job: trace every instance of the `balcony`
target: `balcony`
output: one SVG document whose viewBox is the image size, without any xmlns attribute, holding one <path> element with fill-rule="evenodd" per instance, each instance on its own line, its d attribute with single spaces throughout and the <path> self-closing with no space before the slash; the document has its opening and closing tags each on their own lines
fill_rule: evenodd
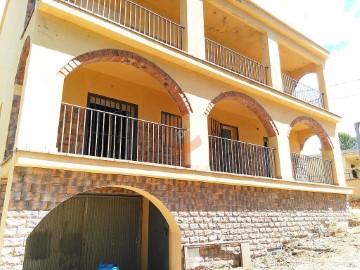
<svg viewBox="0 0 360 270">
<path fill-rule="evenodd" d="M 286 75 L 282 74 L 282 78 L 283 88 L 284 92 L 296 98 L 301 100 L 318 107 L 323 108 L 324 108 L 323 93 L 316 89 L 310 87 L 301 83 L 298 81 L 293 79 Z"/>
<path fill-rule="evenodd" d="M 177 23 L 156 13 L 153 11 L 143 6 L 128 0 L 56 0 L 65 3 L 86 12 L 120 26 L 157 41 L 178 49 L 182 50 L 183 34 L 183 27 Z"/>
<path fill-rule="evenodd" d="M 214 1 L 204 1 L 204 24 L 205 46 L 205 60 L 234 73 L 263 84 L 267 84 L 267 67 L 263 64 L 263 33 L 257 28 L 252 25 L 245 19 L 232 11 L 226 7 L 222 6 Z"/>
<path fill-rule="evenodd" d="M 125 115 L 119 114 L 120 110 L 111 113 L 103 111 L 64 103 L 62 103 L 58 135 L 58 141 L 57 145 L 59 152 L 71 155 L 80 156 L 89 156 L 107 159 L 118 160 L 126 160 L 176 166 L 184 166 L 184 129 L 178 127 L 142 120 Z"/>
<path fill-rule="evenodd" d="M 292 168 L 293 174 L 294 179 L 298 181 L 334 185 L 331 160 L 303 155 L 296 153 L 291 153 Z"/>
<path fill-rule="evenodd" d="M 275 154 L 275 149 L 271 147 L 269 139 L 273 131 L 268 128 L 268 119 L 263 119 L 260 115 L 264 112 L 264 108 L 259 104 L 250 96 L 234 92 L 232 97 L 228 98 L 229 92 L 218 96 L 218 100 L 214 105 L 208 115 L 209 160 L 211 170 L 218 172 L 274 178 L 276 177 Z M 247 102 L 251 102 L 251 107 Z"/>
<path fill-rule="evenodd" d="M 210 167 L 212 171 L 224 172 L 228 173 L 248 175 L 275 178 L 275 164 L 274 149 L 272 148 L 262 146 L 229 139 L 215 136 L 209 136 L 210 158 Z"/>
<path fill-rule="evenodd" d="M 254 80 L 263 84 L 267 84 L 267 79 L 266 75 L 267 71 L 267 67 L 253 60 L 230 49 L 216 42 L 207 38 L 205 39 L 206 51 L 206 60 L 216 65 L 226 69 L 239 75 L 241 75 Z"/>
</svg>

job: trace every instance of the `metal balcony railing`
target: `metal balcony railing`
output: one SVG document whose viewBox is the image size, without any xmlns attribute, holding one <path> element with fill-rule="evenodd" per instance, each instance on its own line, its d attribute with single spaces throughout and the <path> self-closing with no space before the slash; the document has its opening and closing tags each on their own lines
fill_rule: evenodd
<svg viewBox="0 0 360 270">
<path fill-rule="evenodd" d="M 57 145 L 59 152 L 69 154 L 83 156 L 93 156 L 101 158 L 127 160 L 177 166 L 184 166 L 184 129 L 134 118 L 126 116 L 64 103 L 61 106 Z"/>
<path fill-rule="evenodd" d="M 80 9 L 86 12 L 126 28 L 160 42 L 182 50 L 183 30 L 184 27 L 160 15 L 129 0 L 56 0 L 65 3 Z"/>
<path fill-rule="evenodd" d="M 282 73 L 282 78 L 283 88 L 284 92 L 308 103 L 324 109 L 323 94 L 323 93 L 316 89 L 310 87 L 301 83 L 300 82 L 289 77 L 283 74 Z"/>
<path fill-rule="evenodd" d="M 274 149 L 257 145 L 210 135 L 209 137 L 210 153 L 210 167 L 212 171 L 226 172 L 229 173 L 249 175 L 275 178 L 275 162 Z"/>
<path fill-rule="evenodd" d="M 259 63 L 236 52 L 226 47 L 207 38 L 205 39 L 206 51 L 206 60 L 216 65 L 224 68 L 228 70 L 254 80 L 263 84 L 267 84 L 267 67 Z"/>
<path fill-rule="evenodd" d="M 306 182 L 328 184 L 333 185 L 334 183 L 333 177 L 332 170 L 331 160 L 324 159 L 316 157 L 312 157 L 295 153 L 291 153 L 292 168 L 293 174 L 294 179 L 298 181 L 302 181 Z"/>
</svg>

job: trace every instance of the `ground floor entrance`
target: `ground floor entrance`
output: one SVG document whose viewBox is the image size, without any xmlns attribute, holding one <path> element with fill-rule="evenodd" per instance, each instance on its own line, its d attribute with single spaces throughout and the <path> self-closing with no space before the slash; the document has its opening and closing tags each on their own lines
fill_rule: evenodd
<svg viewBox="0 0 360 270">
<path fill-rule="evenodd" d="M 162 270 L 168 269 L 169 253 L 168 225 L 158 209 L 150 201 L 147 214 L 143 212 L 143 198 L 139 196 L 91 195 L 87 194 L 70 198 L 50 212 L 37 226 L 27 239 L 23 270 L 47 269 L 58 270 L 96 270 L 99 263 L 109 263 L 118 265 L 120 269 L 135 270 L 146 269 L 141 266 L 141 255 L 141 251 L 147 249 L 141 248 L 144 244 L 148 245 L 147 251 L 148 261 L 147 269 Z M 147 240 L 143 239 L 144 214 L 149 217 L 145 225 L 148 231 Z"/>
</svg>

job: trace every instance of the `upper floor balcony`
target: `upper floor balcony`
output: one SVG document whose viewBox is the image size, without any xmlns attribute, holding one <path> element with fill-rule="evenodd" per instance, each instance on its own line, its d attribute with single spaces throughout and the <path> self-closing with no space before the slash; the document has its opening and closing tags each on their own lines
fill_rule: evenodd
<svg viewBox="0 0 360 270">
<path fill-rule="evenodd" d="M 321 108 L 325 108 L 324 101 L 324 93 L 318 90 L 308 86 L 284 74 L 282 74 L 282 80 L 283 88 L 284 92 L 301 100 L 313 105 Z"/>
<path fill-rule="evenodd" d="M 206 60 L 214 64 L 232 72 L 239 75 L 252 79 L 258 82 L 267 85 L 267 68 L 266 66 L 243 55 L 220 44 L 207 38 L 206 39 Z"/>
<path fill-rule="evenodd" d="M 184 142 L 184 129 L 180 110 L 167 92 L 159 83 L 143 72 L 136 68 L 114 63 L 97 63 L 82 67 L 72 73 L 66 78 L 63 90 L 57 139 L 57 148 L 60 153 L 73 156 L 87 156 L 110 160 L 123 160 L 184 167 L 185 163 Z"/>
<path fill-rule="evenodd" d="M 298 153 L 291 153 L 292 166 L 293 174 L 294 179 L 298 181 L 303 181 L 308 182 L 315 183 L 334 184 L 332 169 L 331 160 L 323 158 L 320 156 L 312 156 L 302 155 Z"/>
<path fill-rule="evenodd" d="M 264 62 L 262 48 L 262 39 L 263 33 L 243 20 L 236 16 L 220 6 L 214 1 L 204 1 L 204 33 L 206 41 L 205 46 L 206 60 L 225 69 L 263 84 L 268 84 L 267 76 L 267 66 Z"/>
<path fill-rule="evenodd" d="M 299 119 L 293 121 L 291 131 L 289 134 L 289 140 L 291 155 L 292 172 L 294 180 L 316 183 L 334 184 L 334 173 L 332 167 L 333 160 L 328 150 L 333 147 L 331 141 L 326 138 L 323 128 L 319 124 L 314 122 L 309 118 L 305 118 L 298 122 Z M 303 154 L 303 151 L 307 142 L 311 137 L 312 141 L 312 148 L 319 148 L 317 149 L 312 149 L 312 152 L 317 154 L 307 155 Z M 321 133 L 317 136 L 318 141 L 313 140 L 315 135 L 314 130 L 317 130 Z"/>
<path fill-rule="evenodd" d="M 245 105 L 238 101 L 234 100 L 222 100 L 214 106 L 208 116 L 209 147 L 210 157 L 210 170 L 215 171 L 236 174 L 248 175 L 272 178 L 276 178 L 276 166 L 275 157 L 277 153 L 277 149 L 275 149 L 269 144 L 268 133 L 263 124 L 255 113 Z"/>
<path fill-rule="evenodd" d="M 180 15 L 180 1 L 155 1 L 139 0 L 135 2 L 127 0 L 55 0 L 72 6 L 81 10 L 120 26 L 157 41 L 178 49 L 182 49 L 183 37 L 183 31 L 184 27 L 180 25 L 179 19 Z"/>
<path fill-rule="evenodd" d="M 155 41 L 185 52 L 234 74 L 254 81 L 262 85 L 268 86 L 304 102 L 320 108 L 328 109 L 325 84 L 323 76 L 323 64 L 325 56 L 318 57 L 312 52 L 308 51 L 297 43 L 291 42 L 281 34 L 269 28 L 269 26 L 259 21 L 246 11 L 245 4 L 238 3 L 231 5 L 226 5 L 221 1 L 207 0 L 196 4 L 188 0 L 160 1 L 138 0 L 134 1 L 124 0 L 54 0 L 102 19 Z M 320 90 L 305 85 L 299 81 L 303 76 L 310 73 L 316 73 Z M 294 30 L 286 29 L 290 33 Z M 303 36 L 298 39 L 304 41 Z"/>
<path fill-rule="evenodd" d="M 323 65 L 315 63 L 301 53 L 296 51 L 292 48 L 280 43 L 279 46 L 279 57 L 281 65 L 281 75 L 283 92 L 307 103 L 316 106 L 316 107 L 328 109 L 327 102 Z M 313 77 L 312 84 L 317 84 L 317 86 L 313 87 L 303 83 L 301 79 L 308 75 L 317 75 Z"/>
</svg>

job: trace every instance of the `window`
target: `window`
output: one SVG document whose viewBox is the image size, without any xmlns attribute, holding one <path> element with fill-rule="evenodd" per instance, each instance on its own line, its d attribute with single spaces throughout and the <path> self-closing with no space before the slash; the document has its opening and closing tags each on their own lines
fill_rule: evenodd
<svg viewBox="0 0 360 270">
<path fill-rule="evenodd" d="M 161 112 L 161 123 L 167 125 L 167 126 L 171 126 L 175 127 L 182 128 L 182 120 L 181 116 L 180 116 L 173 114 L 165 112 Z"/>
<path fill-rule="evenodd" d="M 216 170 L 224 172 L 234 172 L 236 164 L 235 165 L 233 157 L 233 153 L 238 147 L 238 142 L 234 142 L 238 139 L 238 128 L 233 126 L 221 123 L 211 118 L 211 133 L 212 137 L 210 139 L 210 154 L 212 158 L 211 160 L 212 164 L 217 164 Z"/>
<path fill-rule="evenodd" d="M 161 112 L 161 123 L 167 126 L 163 128 L 165 128 L 165 132 L 163 135 L 163 147 L 167 147 L 165 148 L 172 147 L 179 147 L 180 144 L 183 137 L 182 124 L 182 120 L 181 116 L 165 112 Z"/>
<path fill-rule="evenodd" d="M 97 156 L 102 157 L 132 160 L 136 158 L 137 140 L 138 121 L 136 120 L 138 111 L 138 107 L 137 105 L 114 99 L 90 93 L 88 95 L 88 108 L 86 117 L 85 140 L 85 155 Z"/>
<path fill-rule="evenodd" d="M 238 134 L 238 128 L 233 126 L 221 123 L 213 119 L 211 119 L 211 135 L 228 139 L 237 140 L 239 139 Z"/>
</svg>

